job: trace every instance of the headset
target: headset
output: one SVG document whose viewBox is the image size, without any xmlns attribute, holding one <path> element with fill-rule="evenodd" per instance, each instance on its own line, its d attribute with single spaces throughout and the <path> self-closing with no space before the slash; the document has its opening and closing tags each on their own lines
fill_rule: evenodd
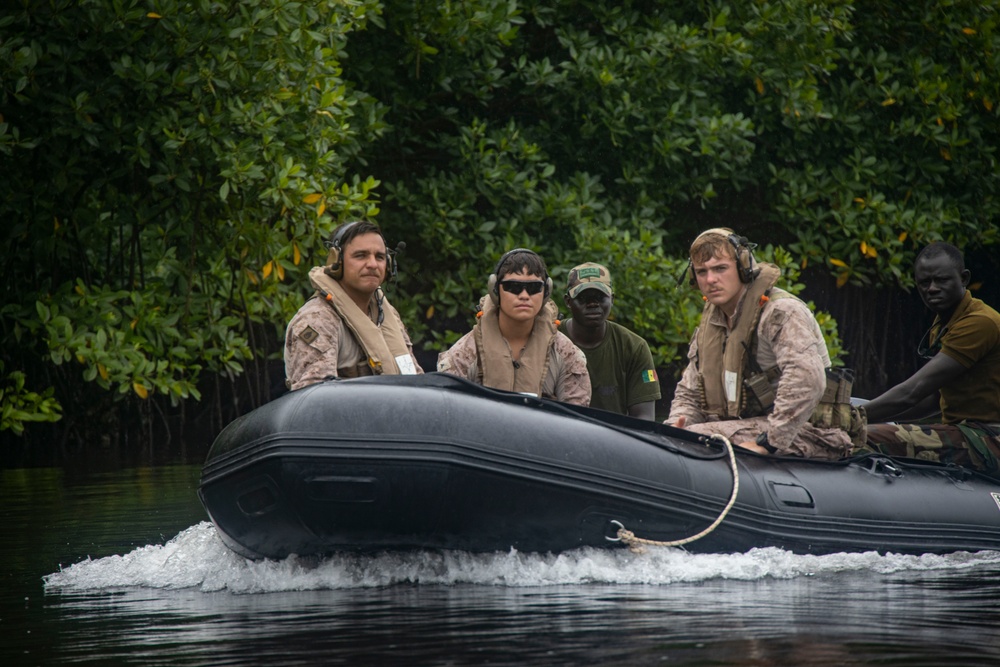
<svg viewBox="0 0 1000 667">
<path fill-rule="evenodd" d="M 712 228 L 699 234 L 693 242 L 692 246 L 702 237 L 710 234 L 722 237 L 733 247 L 736 260 L 739 279 L 743 283 L 751 283 L 756 277 L 760 270 L 754 268 L 754 260 L 753 250 L 757 247 L 757 243 L 752 243 L 744 236 L 737 235 L 729 228 Z M 690 273 L 690 284 L 695 287 L 697 283 L 692 260 L 689 256 L 688 269 Z"/>
<path fill-rule="evenodd" d="M 538 258 L 544 267 L 544 262 L 537 253 L 527 248 L 515 248 L 505 253 L 501 256 L 488 280 L 488 292 L 490 297 L 494 304 L 499 304 L 500 277 L 503 275 L 502 270 L 505 264 L 510 257 L 517 253 L 528 253 Z M 543 300 L 549 296 L 552 290 L 553 281 L 546 272 L 544 279 L 545 282 Z"/>
<path fill-rule="evenodd" d="M 332 238 L 325 244 L 329 251 L 325 272 L 332 278 L 339 281 L 343 278 L 342 247 L 348 232 L 360 224 L 369 221 L 358 220 L 343 225 L 335 233 Z M 378 227 L 369 222 L 374 227 L 373 231 L 381 236 L 386 246 L 386 276 L 389 281 L 395 280 L 398 269 L 398 265 L 395 255 L 406 247 L 405 242 L 399 242 L 394 250 L 389 249 L 384 237 Z"/>
</svg>

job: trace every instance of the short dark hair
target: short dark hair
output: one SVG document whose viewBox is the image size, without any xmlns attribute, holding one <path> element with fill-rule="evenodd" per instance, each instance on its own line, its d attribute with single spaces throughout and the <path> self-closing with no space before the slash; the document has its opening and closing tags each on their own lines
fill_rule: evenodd
<svg viewBox="0 0 1000 667">
<path fill-rule="evenodd" d="M 948 258 L 959 273 L 965 271 L 965 264 L 963 254 L 960 249 L 949 243 L 937 241 L 929 244 L 922 249 L 916 257 L 915 264 L 923 259 L 930 259 L 944 255 Z"/>
<path fill-rule="evenodd" d="M 546 280 L 548 277 L 547 269 L 544 260 L 536 253 L 527 249 L 521 250 L 513 251 L 503 258 L 496 270 L 496 277 L 498 281 L 504 279 L 504 276 L 513 273 L 520 273 L 527 269 L 527 273 L 539 276 L 542 280 Z"/>
<path fill-rule="evenodd" d="M 384 237 L 379 227 L 373 222 L 366 220 L 358 220 L 345 223 L 337 227 L 332 234 L 330 238 L 329 244 L 332 248 L 335 238 L 341 249 L 357 236 L 369 233 L 376 233 Z M 341 236 L 337 239 L 339 233 Z"/>
</svg>

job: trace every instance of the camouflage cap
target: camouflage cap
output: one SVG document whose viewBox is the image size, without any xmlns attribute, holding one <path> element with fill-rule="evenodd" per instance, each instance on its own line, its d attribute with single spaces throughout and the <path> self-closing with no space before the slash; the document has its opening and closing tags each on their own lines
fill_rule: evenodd
<svg viewBox="0 0 1000 667">
<path fill-rule="evenodd" d="M 587 289 L 596 289 L 608 295 L 613 297 L 612 280 L 610 274 L 606 267 L 596 263 L 588 262 L 572 268 L 568 277 L 567 292 L 570 298 L 575 298 L 583 291 Z"/>
</svg>

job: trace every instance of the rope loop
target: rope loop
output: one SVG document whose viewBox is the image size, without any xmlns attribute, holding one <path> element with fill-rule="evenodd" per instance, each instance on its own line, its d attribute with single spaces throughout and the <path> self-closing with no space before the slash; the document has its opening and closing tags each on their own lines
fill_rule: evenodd
<svg viewBox="0 0 1000 667">
<path fill-rule="evenodd" d="M 659 541 L 638 537 L 620 522 L 616 521 L 611 522 L 619 527 L 615 538 L 606 538 L 612 541 L 620 541 L 629 546 L 630 550 L 636 553 L 645 553 L 644 546 L 671 547 L 681 546 L 695 541 L 707 535 L 717 528 L 725 518 L 735 503 L 739 489 L 739 479 L 738 468 L 732 443 L 724 436 L 720 434 L 713 434 L 708 440 L 719 442 L 725 446 L 733 476 L 733 485 L 731 495 L 728 502 L 719 515 L 708 527 L 696 534 L 686 538 L 670 541 Z"/>
</svg>

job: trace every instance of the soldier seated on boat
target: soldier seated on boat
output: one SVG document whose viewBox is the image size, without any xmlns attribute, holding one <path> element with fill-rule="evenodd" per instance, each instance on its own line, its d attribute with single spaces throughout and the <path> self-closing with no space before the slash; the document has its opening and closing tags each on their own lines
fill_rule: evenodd
<svg viewBox="0 0 1000 667">
<path fill-rule="evenodd" d="M 774 286 L 781 273 L 774 264 L 755 263 L 752 243 L 727 228 L 714 228 L 699 234 L 690 248 L 691 285 L 697 285 L 706 303 L 702 317 L 689 345 L 688 364 L 676 388 L 666 423 L 700 433 L 724 435 L 737 445 L 761 453 L 837 460 L 851 450 L 851 434 L 862 433 L 858 411 L 850 407 L 851 372 L 831 370 L 829 354 L 819 326 L 805 302 Z"/>
<path fill-rule="evenodd" d="M 530 249 L 518 248 L 504 253 L 488 280 L 488 292 L 479 302 L 478 321 L 472 330 L 439 356 L 437 370 L 455 375 L 488 387 L 552 398 L 564 402 L 587 406 L 590 402 L 591 386 L 584 354 L 568 337 L 558 331 L 558 309 L 550 299 L 552 284 L 543 259 Z"/>
<path fill-rule="evenodd" d="M 662 396 L 649 345 L 644 339 L 623 326 L 608 320 L 614 297 L 610 272 L 602 265 L 588 262 L 575 267 L 570 271 L 564 300 L 573 317 L 562 322 L 559 327 L 585 354 L 592 387 L 590 406 L 651 421 L 655 418 L 655 401 Z"/>
<path fill-rule="evenodd" d="M 412 351 L 412 343 L 396 309 L 387 300 L 381 287 L 387 276 L 391 279 L 396 271 L 394 252 L 389 251 L 380 229 L 371 221 L 362 220 L 346 223 L 335 230 L 328 244 L 329 251 L 326 264 L 309 270 L 309 279 L 316 292 L 298 311 L 287 326 L 284 353 L 287 386 L 293 390 L 331 378 L 384 374 L 414 374 L 423 372 Z"/>
<path fill-rule="evenodd" d="M 917 354 L 929 360 L 914 375 L 864 405 L 869 423 L 867 427 L 867 445 L 858 451 L 878 451 L 886 454 L 952 463 L 974 468 L 1000 478 L 1000 313 L 973 296 L 967 288 L 971 276 L 960 250 L 952 244 L 936 242 L 927 245 L 918 256 L 913 270 L 917 289 L 926 307 L 935 313 L 935 319 L 918 347 Z M 899 423 L 877 423 L 892 419 Z M 922 423 L 901 423 L 923 419 Z"/>
</svg>

